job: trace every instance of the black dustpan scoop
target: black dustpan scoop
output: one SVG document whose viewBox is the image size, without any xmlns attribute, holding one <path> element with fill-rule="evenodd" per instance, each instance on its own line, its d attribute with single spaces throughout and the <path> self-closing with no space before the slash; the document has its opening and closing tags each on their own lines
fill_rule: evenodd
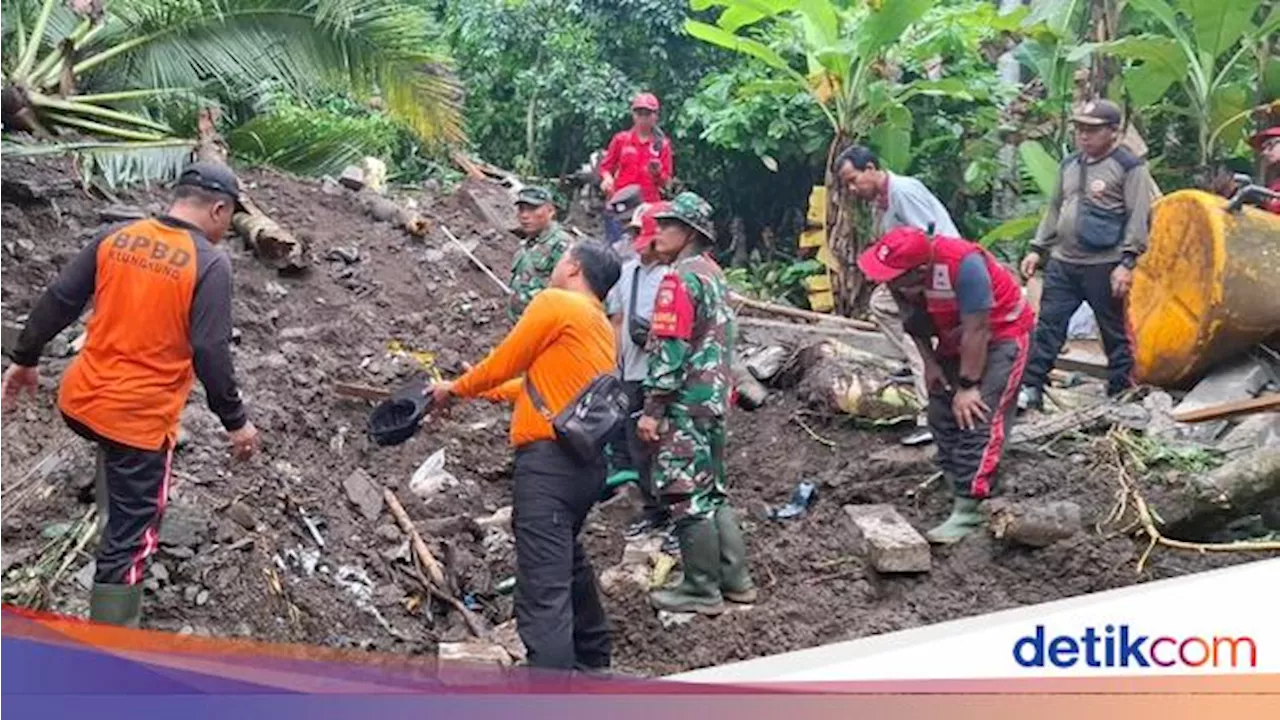
<svg viewBox="0 0 1280 720">
<path fill-rule="evenodd" d="M 433 400 L 424 394 L 427 387 L 426 380 L 415 379 L 396 391 L 392 396 L 375 407 L 368 420 L 368 432 L 376 443 L 383 446 L 397 445 L 403 443 L 415 434 L 422 420 L 430 409 Z"/>
</svg>

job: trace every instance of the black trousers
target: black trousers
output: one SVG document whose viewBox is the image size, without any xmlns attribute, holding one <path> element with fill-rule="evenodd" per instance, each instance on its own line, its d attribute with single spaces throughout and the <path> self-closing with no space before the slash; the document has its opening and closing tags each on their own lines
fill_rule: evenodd
<svg viewBox="0 0 1280 720">
<path fill-rule="evenodd" d="M 1134 363 L 1126 300 L 1114 298 L 1111 291 L 1110 276 L 1116 264 L 1081 265 L 1051 259 L 1046 267 L 1039 316 L 1034 336 L 1033 349 L 1025 374 L 1025 385 L 1043 389 L 1048 374 L 1066 341 L 1070 319 L 1082 302 L 1087 302 L 1094 312 L 1108 362 L 1108 394 L 1117 395 L 1133 386 Z"/>
<path fill-rule="evenodd" d="M 644 393 L 642 381 L 624 381 L 624 386 L 629 398 L 628 418 L 610 445 L 615 470 L 634 470 L 638 476 L 637 484 L 643 499 L 643 513 L 656 519 L 664 518 L 668 512 L 659 501 L 654 487 L 651 466 L 653 448 L 639 438 L 636 429 L 644 403 Z"/>
<path fill-rule="evenodd" d="M 540 441 L 516 449 L 513 516 L 517 569 L 515 608 L 518 632 L 526 647 L 529 665 L 536 668 L 579 669 L 608 668 L 612 658 L 610 632 L 593 570 L 578 537 L 587 514 L 603 490 L 605 469 L 601 463 L 585 466 L 576 461 L 554 441 Z"/>
<path fill-rule="evenodd" d="M 64 415 L 64 420 L 73 431 L 98 445 L 99 471 L 104 473 L 107 487 L 107 519 L 96 557 L 95 584 L 138 584 L 144 579 L 149 558 L 157 552 L 160 526 L 167 499 L 171 474 L 173 447 L 167 446 L 159 450 L 144 450 L 123 445 L 102 437 L 78 421 Z"/>
<path fill-rule="evenodd" d="M 997 469 L 1003 453 L 1005 437 L 1016 413 L 1018 388 L 1027 362 L 1029 339 L 1026 334 L 1014 339 L 994 342 L 989 346 L 987 361 L 979 387 L 984 402 L 991 410 L 987 419 L 972 430 L 963 430 L 955 419 L 952 402 L 959 374 L 959 358 L 939 358 L 945 375 L 953 389 L 931 392 L 927 409 L 929 426 L 934 435 L 937 452 L 936 460 L 947 481 L 951 482 L 956 496 L 983 499 L 996 491 Z"/>
</svg>

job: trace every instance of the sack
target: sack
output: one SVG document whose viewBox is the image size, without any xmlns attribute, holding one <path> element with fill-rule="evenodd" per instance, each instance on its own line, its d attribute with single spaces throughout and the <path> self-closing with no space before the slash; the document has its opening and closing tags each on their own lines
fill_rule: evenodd
<svg viewBox="0 0 1280 720">
<path fill-rule="evenodd" d="M 525 387 L 537 411 L 551 423 L 557 440 L 564 449 L 581 462 L 588 463 L 598 461 L 605 446 L 617 428 L 628 416 L 630 401 L 620 378 L 616 373 L 606 373 L 595 378 L 557 415 L 552 416 L 542 397 L 527 374 L 525 378 Z"/>
</svg>

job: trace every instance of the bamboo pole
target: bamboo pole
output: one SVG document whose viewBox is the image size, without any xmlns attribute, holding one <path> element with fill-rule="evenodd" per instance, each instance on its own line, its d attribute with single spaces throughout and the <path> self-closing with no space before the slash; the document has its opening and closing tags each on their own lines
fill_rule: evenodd
<svg viewBox="0 0 1280 720">
<path fill-rule="evenodd" d="M 879 331 L 880 327 L 874 323 L 835 315 L 816 312 L 774 304 L 745 297 L 737 293 L 730 293 L 730 301 L 735 304 L 753 309 L 758 311 L 800 319 L 832 323 L 866 331 Z"/>
<path fill-rule="evenodd" d="M 388 488 L 384 488 L 384 498 L 391 512 L 404 533 L 409 536 L 412 548 L 419 561 L 423 566 L 433 584 L 440 588 L 444 588 L 444 575 L 441 565 L 432 554 L 393 491 Z"/>
</svg>

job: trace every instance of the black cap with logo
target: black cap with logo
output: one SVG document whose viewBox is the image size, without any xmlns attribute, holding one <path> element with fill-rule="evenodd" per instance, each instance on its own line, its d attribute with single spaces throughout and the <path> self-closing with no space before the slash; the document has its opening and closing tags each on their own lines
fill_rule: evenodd
<svg viewBox="0 0 1280 720">
<path fill-rule="evenodd" d="M 1075 123 L 1080 125 L 1101 126 L 1110 126 L 1115 127 L 1120 125 L 1122 121 L 1122 112 L 1119 106 L 1109 100 L 1101 99 L 1088 102 L 1077 111 L 1071 120 Z"/>
<path fill-rule="evenodd" d="M 192 186 L 201 188 L 208 191 L 225 195 L 235 201 L 239 196 L 240 190 L 238 181 L 230 168 L 220 163 L 204 162 L 194 162 L 184 168 L 177 182 L 179 186 Z"/>
</svg>

